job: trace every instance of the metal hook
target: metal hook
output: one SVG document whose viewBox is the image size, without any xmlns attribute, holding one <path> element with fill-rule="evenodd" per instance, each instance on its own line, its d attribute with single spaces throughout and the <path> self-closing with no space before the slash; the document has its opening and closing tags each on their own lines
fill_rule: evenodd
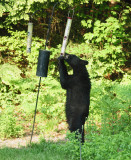
<svg viewBox="0 0 131 160">
<path fill-rule="evenodd" d="M 74 12 L 74 7 L 73 9 L 70 9 L 68 13 L 68 17 L 71 17 L 73 20 Z M 72 16 L 70 16 L 70 11 L 72 10 Z"/>
<path fill-rule="evenodd" d="M 37 10 L 33 13 L 27 13 L 29 16 L 29 21 L 31 22 L 33 18 L 34 15 L 39 11 L 41 10 L 39 10 Z M 42 9 L 43 12 L 45 10 L 43 9 Z"/>
</svg>

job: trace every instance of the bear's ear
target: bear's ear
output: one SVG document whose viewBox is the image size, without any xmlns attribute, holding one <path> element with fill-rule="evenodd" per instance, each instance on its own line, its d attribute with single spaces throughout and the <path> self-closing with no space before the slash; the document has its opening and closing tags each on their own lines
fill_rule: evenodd
<svg viewBox="0 0 131 160">
<path fill-rule="evenodd" d="M 88 61 L 84 60 L 81 60 L 81 64 L 86 65 L 88 64 Z"/>
</svg>

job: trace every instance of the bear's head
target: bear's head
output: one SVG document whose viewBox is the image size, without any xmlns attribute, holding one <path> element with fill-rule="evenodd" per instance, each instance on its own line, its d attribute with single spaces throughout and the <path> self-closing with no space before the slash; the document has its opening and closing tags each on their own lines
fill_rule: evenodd
<svg viewBox="0 0 131 160">
<path fill-rule="evenodd" d="M 75 55 L 65 53 L 64 59 L 66 60 L 69 65 L 73 68 L 75 67 L 84 65 L 84 66 L 88 64 L 88 61 L 84 60 L 82 60 Z"/>
</svg>

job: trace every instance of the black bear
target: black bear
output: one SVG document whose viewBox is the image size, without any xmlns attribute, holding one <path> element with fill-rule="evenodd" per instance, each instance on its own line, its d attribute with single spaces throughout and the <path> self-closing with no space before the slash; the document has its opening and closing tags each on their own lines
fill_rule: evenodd
<svg viewBox="0 0 131 160">
<path fill-rule="evenodd" d="M 59 62 L 59 66 L 60 80 L 61 85 L 64 90 L 65 88 L 67 92 L 66 103 L 66 114 L 67 122 L 69 126 L 69 130 L 72 132 L 77 131 L 82 135 L 81 138 L 81 142 L 84 143 L 84 127 L 85 121 L 88 116 L 89 112 L 90 98 L 90 94 L 91 84 L 88 72 L 86 68 L 86 66 L 88 63 L 88 61 L 82 60 L 75 55 L 67 54 L 66 52 L 65 56 L 61 56 L 58 58 Z M 72 67 L 73 71 L 73 75 L 68 75 L 67 68 L 64 61 L 65 61 Z"/>
</svg>

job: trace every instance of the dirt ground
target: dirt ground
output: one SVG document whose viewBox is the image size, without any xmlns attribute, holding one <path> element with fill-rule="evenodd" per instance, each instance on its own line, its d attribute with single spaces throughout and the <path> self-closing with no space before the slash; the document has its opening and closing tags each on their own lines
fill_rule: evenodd
<svg viewBox="0 0 131 160">
<path fill-rule="evenodd" d="M 25 137 L 12 139 L 2 140 L 0 138 L 0 148 L 6 147 L 13 148 L 19 148 L 25 146 L 25 147 L 30 144 L 30 140 L 31 136 L 27 136 Z M 50 137 L 46 137 L 44 138 L 48 141 L 49 140 L 56 141 L 61 140 L 65 140 L 65 136 L 67 135 L 56 135 L 58 136 L 54 136 L 49 138 Z M 40 136 L 36 135 L 34 135 L 32 139 L 33 144 L 34 143 L 38 143 L 40 140 Z"/>
</svg>

